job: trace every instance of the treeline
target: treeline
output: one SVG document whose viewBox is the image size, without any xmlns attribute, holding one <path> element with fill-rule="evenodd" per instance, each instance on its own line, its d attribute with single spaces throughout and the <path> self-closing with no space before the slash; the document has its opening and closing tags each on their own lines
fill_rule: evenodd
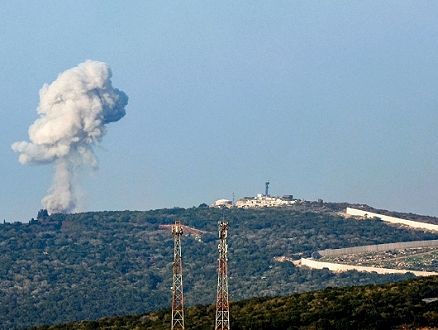
<svg viewBox="0 0 438 330">
<path fill-rule="evenodd" d="M 230 298 L 235 301 L 260 296 L 277 296 L 312 291 L 330 286 L 335 287 L 393 282 L 413 277 L 413 274 L 397 275 L 383 275 L 353 272 L 334 274 L 325 269 L 321 271 L 295 267 L 292 263 L 274 261 L 275 257 L 284 256 L 294 259 L 310 256 L 314 250 L 403 241 L 438 239 L 437 234 L 390 226 L 378 220 L 355 221 L 327 212 L 322 213 L 287 209 L 241 209 L 223 210 L 205 207 L 186 209 L 178 208 L 146 211 L 92 212 L 65 215 L 61 214 L 45 215 L 30 222 L 0 225 L 0 330 L 91 319 L 114 315 L 139 314 L 170 306 L 173 252 L 173 238 L 169 230 L 161 230 L 159 225 L 172 224 L 176 218 L 185 225 L 208 232 L 200 236 L 184 234 L 182 240 L 185 300 L 187 306 L 212 304 L 215 300 L 217 276 L 217 222 L 224 216 L 229 222 L 229 254 Z"/>
<path fill-rule="evenodd" d="M 407 280 L 383 285 L 376 285 L 358 286 L 346 288 L 335 288 L 331 287 L 313 292 L 298 294 L 285 297 L 261 297 L 231 303 L 230 310 L 231 319 L 230 323 L 231 329 L 242 330 L 282 330 L 291 329 L 302 330 L 306 329 L 343 330 L 347 329 L 368 330 L 393 329 L 435 329 L 438 325 L 438 301 L 426 303 L 423 298 L 438 298 L 438 277 L 430 277 Z M 111 329 L 160 330 L 169 329 L 171 322 L 171 309 L 162 310 L 141 315 L 119 316 L 111 317 L 93 321 L 76 322 L 51 326 L 34 327 L 30 330 L 56 330 Z M 215 305 L 197 305 L 185 310 L 185 325 L 187 329 L 198 330 L 214 329 Z"/>
</svg>

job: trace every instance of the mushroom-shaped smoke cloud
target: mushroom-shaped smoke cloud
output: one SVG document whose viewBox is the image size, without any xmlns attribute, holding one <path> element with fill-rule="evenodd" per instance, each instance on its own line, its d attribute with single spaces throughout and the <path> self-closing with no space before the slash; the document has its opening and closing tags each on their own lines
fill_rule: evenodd
<svg viewBox="0 0 438 330">
<path fill-rule="evenodd" d="M 40 91 L 40 103 L 37 111 L 40 116 L 29 128 L 29 137 L 32 142 L 16 142 L 12 144 L 12 149 L 20 153 L 19 160 L 22 164 L 32 163 L 37 164 L 54 163 L 54 179 L 47 196 L 42 199 L 42 205 L 51 213 L 65 213 L 78 211 L 79 199 L 76 179 L 82 167 L 87 166 L 97 170 L 98 163 L 93 151 L 92 146 L 98 146 L 102 138 L 107 133 L 107 124 L 121 119 L 126 113 L 124 108 L 127 104 L 128 98 L 124 92 L 112 87 L 111 80 L 111 70 L 106 63 L 88 60 L 76 67 L 61 73 L 51 85 L 45 84 Z"/>
</svg>

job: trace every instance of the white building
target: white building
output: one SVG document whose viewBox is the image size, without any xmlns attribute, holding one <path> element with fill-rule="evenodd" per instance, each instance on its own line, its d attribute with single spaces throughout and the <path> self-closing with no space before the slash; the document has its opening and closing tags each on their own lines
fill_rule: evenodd
<svg viewBox="0 0 438 330">
<path fill-rule="evenodd" d="M 216 202 L 209 206 L 212 207 L 226 207 L 228 208 L 233 207 L 233 204 L 231 200 L 224 199 L 220 199 L 216 201 L 214 201 Z"/>
<path fill-rule="evenodd" d="M 246 197 L 241 199 L 236 202 L 235 207 L 247 208 L 268 207 L 278 207 L 290 205 L 295 204 L 297 200 L 294 200 L 288 196 L 287 197 L 269 196 L 259 194 L 255 197 Z"/>
</svg>

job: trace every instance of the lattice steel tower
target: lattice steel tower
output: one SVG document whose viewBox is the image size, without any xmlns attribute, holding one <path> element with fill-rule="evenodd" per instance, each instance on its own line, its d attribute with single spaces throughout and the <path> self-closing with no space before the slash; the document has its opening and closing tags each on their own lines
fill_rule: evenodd
<svg viewBox="0 0 438 330">
<path fill-rule="evenodd" d="M 171 330 L 184 330 L 184 307 L 183 290 L 182 267 L 181 241 L 181 237 L 183 233 L 182 225 L 179 221 L 175 221 L 175 223 L 172 227 L 172 232 L 174 239 L 174 254 L 173 271 L 172 294 L 172 323 Z"/>
<path fill-rule="evenodd" d="M 219 224 L 219 234 L 220 242 L 218 246 L 219 257 L 218 262 L 218 277 L 217 292 L 216 313 L 215 330 L 229 330 L 230 328 L 229 298 L 228 293 L 228 246 L 226 242 L 228 227 L 228 222 L 220 221 Z"/>
</svg>

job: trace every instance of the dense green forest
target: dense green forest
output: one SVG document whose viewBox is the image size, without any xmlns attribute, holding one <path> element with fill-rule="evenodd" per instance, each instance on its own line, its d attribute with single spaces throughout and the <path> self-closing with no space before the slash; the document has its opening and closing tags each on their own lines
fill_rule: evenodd
<svg viewBox="0 0 438 330">
<path fill-rule="evenodd" d="M 403 241 L 437 239 L 438 235 L 389 225 L 374 219 L 360 221 L 340 216 L 330 210 L 325 211 L 284 209 L 238 209 L 223 210 L 202 206 L 186 209 L 179 208 L 145 211 L 98 212 L 47 215 L 40 211 L 38 218 L 27 223 L 4 223 L 0 227 L 0 303 L 2 310 L 0 314 L 0 330 L 83 320 L 115 315 L 140 314 L 170 306 L 173 251 L 173 238 L 169 229 L 161 229 L 159 225 L 170 225 L 178 218 L 183 224 L 207 232 L 201 235 L 185 234 L 182 239 L 185 301 L 187 306 L 214 303 L 216 294 L 217 240 L 217 223 L 223 216 L 229 223 L 229 256 L 230 298 L 234 301 L 255 297 L 282 296 L 325 288 L 393 282 L 413 277 L 410 275 L 383 275 L 353 272 L 334 274 L 326 270 L 315 270 L 295 267 L 292 263 L 275 261 L 274 257 L 285 256 L 295 259 L 310 256 L 314 250 Z"/>
<path fill-rule="evenodd" d="M 302 330 L 307 329 L 336 330 L 354 329 L 358 330 L 403 329 L 438 329 L 438 301 L 426 303 L 423 298 L 438 298 L 438 277 L 427 277 L 380 285 L 357 286 L 346 288 L 337 288 L 329 287 L 323 290 L 281 297 L 260 297 L 241 301 L 233 302 L 230 307 L 230 325 L 233 330 L 284 330 L 291 329 Z M 51 326 L 35 327 L 30 330 L 78 330 L 105 329 L 162 330 L 169 329 L 171 322 L 171 313 L 170 308 L 142 315 L 120 316 L 106 318 L 95 321 L 87 321 Z M 211 305 L 196 305 L 185 310 L 185 325 L 187 329 L 198 330 L 214 330 L 215 306 Z"/>
</svg>

